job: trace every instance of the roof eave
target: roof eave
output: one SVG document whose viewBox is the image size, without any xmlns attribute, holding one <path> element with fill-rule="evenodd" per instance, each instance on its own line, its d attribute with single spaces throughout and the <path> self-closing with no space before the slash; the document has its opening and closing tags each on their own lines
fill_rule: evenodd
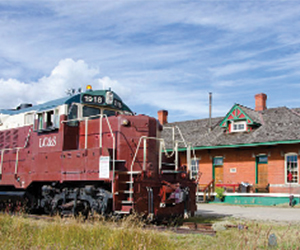
<svg viewBox="0 0 300 250">
<path fill-rule="evenodd" d="M 251 143 L 243 144 L 225 145 L 207 146 L 200 146 L 192 147 L 193 150 L 197 150 L 214 149 L 233 148 L 247 147 L 266 146 L 274 145 L 287 144 L 295 144 L 300 143 L 300 140 L 291 140 L 287 141 L 279 141 L 263 142 Z M 184 148 L 178 148 L 178 151 L 185 151 L 188 149 Z M 167 149 L 167 153 L 168 152 L 174 151 L 171 149 Z"/>
</svg>

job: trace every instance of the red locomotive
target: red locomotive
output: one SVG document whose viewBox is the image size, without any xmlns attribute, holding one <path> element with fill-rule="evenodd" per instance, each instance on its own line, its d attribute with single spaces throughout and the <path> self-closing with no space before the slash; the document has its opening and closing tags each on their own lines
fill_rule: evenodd
<svg viewBox="0 0 300 250">
<path fill-rule="evenodd" d="M 81 213 L 86 216 L 91 212 L 96 212 L 102 214 L 127 214 L 133 211 L 155 218 L 175 216 L 181 216 L 185 213 L 193 214 L 196 208 L 195 201 L 195 182 L 189 178 L 189 173 L 184 169 L 170 169 L 166 170 L 162 162 L 162 152 L 163 140 L 159 138 L 159 131 L 161 127 L 156 119 L 145 115 L 136 115 L 125 105 L 117 94 L 110 90 L 101 90 L 93 91 L 90 84 L 85 92 L 79 93 L 39 105 L 23 104 L 12 110 L 0 110 L 0 203 L 3 207 L 6 203 L 15 204 L 15 201 L 25 201 L 31 211 L 42 210 L 47 213 L 74 214 Z"/>
</svg>

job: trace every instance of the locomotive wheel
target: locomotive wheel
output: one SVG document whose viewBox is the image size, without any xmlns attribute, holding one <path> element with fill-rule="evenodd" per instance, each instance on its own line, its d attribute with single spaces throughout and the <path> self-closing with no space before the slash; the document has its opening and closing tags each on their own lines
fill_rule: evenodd
<svg viewBox="0 0 300 250">
<path fill-rule="evenodd" d="M 51 186 L 46 186 L 46 185 L 42 187 L 42 194 L 41 205 L 44 209 L 44 210 L 52 215 L 58 214 L 63 217 L 64 216 L 76 216 L 82 215 L 84 218 L 88 218 L 89 214 L 93 214 L 95 212 L 99 214 L 105 215 L 112 211 L 110 206 L 112 197 L 111 193 L 103 189 L 92 186 L 87 186 L 80 188 L 55 188 Z"/>
</svg>

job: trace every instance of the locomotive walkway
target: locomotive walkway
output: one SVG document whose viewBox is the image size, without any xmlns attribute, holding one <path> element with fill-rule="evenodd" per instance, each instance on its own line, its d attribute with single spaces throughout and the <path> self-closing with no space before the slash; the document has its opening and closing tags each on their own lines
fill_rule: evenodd
<svg viewBox="0 0 300 250">
<path fill-rule="evenodd" d="M 274 207 L 244 206 L 234 205 L 220 204 L 197 204 L 197 210 L 196 215 L 200 215 L 204 217 L 231 217 L 240 219 L 255 220 L 261 220 L 273 222 L 300 223 L 300 208 L 292 207 Z"/>
</svg>

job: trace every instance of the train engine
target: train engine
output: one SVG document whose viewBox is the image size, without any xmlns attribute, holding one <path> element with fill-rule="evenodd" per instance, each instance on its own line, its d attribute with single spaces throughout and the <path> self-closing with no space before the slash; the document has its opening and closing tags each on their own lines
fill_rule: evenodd
<svg viewBox="0 0 300 250">
<path fill-rule="evenodd" d="M 135 115 L 121 99 L 117 94 L 110 90 L 93 90 L 89 84 L 86 91 L 38 105 L 24 104 L 13 110 L 0 110 L 0 207 L 10 206 L 15 208 L 21 202 L 31 211 L 42 211 L 49 214 L 82 214 L 86 216 L 91 213 L 97 213 L 105 215 L 116 214 L 128 214 L 134 212 L 153 218 L 164 218 L 172 216 L 182 216 L 187 213 L 193 215 L 196 208 L 195 201 L 195 181 L 189 178 L 189 170 L 176 167 L 165 169 L 162 157 L 164 142 L 159 136 L 161 127 L 156 119 L 145 115 Z"/>
</svg>

